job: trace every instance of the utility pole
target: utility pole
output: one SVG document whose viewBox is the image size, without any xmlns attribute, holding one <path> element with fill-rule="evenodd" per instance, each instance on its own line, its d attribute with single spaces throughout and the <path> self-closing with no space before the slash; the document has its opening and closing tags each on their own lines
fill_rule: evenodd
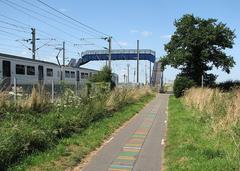
<svg viewBox="0 0 240 171">
<path fill-rule="evenodd" d="M 112 44 L 111 46 L 112 42 L 112 38 L 111 35 L 108 39 L 109 46 L 108 51 L 109 49 L 109 67 L 111 70 L 111 54 L 112 48 L 111 50 L 112 46 L 111 48 Z"/>
<path fill-rule="evenodd" d="M 149 77 L 149 83 L 151 87 L 151 62 L 150 60 L 150 64 Z"/>
<path fill-rule="evenodd" d="M 36 49 L 36 35 L 35 28 L 31 28 L 32 32 L 31 31 L 32 37 L 32 43 L 31 41 L 32 45 L 32 59 L 35 60 L 36 58 L 35 59 L 36 55 L 35 57 Z"/>
<path fill-rule="evenodd" d="M 129 70 L 130 64 L 127 64 L 127 82 L 129 85 Z"/>
<path fill-rule="evenodd" d="M 63 49 L 62 47 L 63 51 L 63 65 L 65 68 L 65 41 L 63 41 Z"/>
<path fill-rule="evenodd" d="M 137 85 L 139 85 L 139 40 L 137 40 Z"/>
<path fill-rule="evenodd" d="M 133 82 L 135 83 L 136 70 L 136 68 L 134 68 L 134 78 Z"/>
<path fill-rule="evenodd" d="M 147 65 L 145 60 L 145 85 L 147 85 Z"/>
<path fill-rule="evenodd" d="M 204 85 L 204 76 L 202 74 L 201 86 L 203 89 Z"/>
</svg>

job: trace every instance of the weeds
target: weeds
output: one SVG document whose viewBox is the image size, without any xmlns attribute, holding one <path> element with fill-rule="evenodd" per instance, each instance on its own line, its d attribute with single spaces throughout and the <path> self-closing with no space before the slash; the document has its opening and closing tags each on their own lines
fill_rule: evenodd
<svg viewBox="0 0 240 171">
<path fill-rule="evenodd" d="M 208 114 L 200 112 L 196 108 L 200 107 L 203 111 L 208 110 L 210 111 L 214 109 L 205 109 L 202 107 L 211 108 L 211 105 L 217 105 L 221 103 L 216 102 L 217 98 L 221 97 L 219 100 L 222 100 L 222 95 L 219 95 L 219 90 L 199 89 L 193 89 L 184 97 L 184 101 L 171 97 L 169 103 L 169 113 L 168 126 L 167 141 L 165 149 L 165 170 L 174 170 L 183 171 L 187 170 L 192 171 L 199 170 L 216 171 L 220 170 L 225 171 L 225 170 L 238 171 L 240 167 L 239 137 L 231 133 L 230 132 L 234 129 L 228 128 L 227 132 L 219 129 L 217 133 L 213 131 L 213 128 L 216 123 L 217 114 L 211 114 L 211 122 L 205 121 L 200 115 L 208 116 Z M 190 105 L 195 105 L 195 109 L 186 106 L 182 102 L 186 102 L 186 99 Z M 234 131 L 239 133 L 239 127 L 235 127 Z M 205 97 L 207 102 L 199 100 Z M 212 97 L 205 96 L 206 95 L 212 95 Z M 225 117 L 223 116 L 217 116 L 220 118 Z M 199 96 L 194 96 L 194 94 L 198 94 Z M 207 104 L 208 101 L 212 104 Z M 199 94 L 200 91 L 203 94 Z M 196 99 L 192 98 L 196 97 Z"/>
<path fill-rule="evenodd" d="M 240 90 L 236 89 L 230 92 L 223 92 L 218 89 L 203 88 L 193 88 L 189 90 L 185 94 L 184 98 L 184 102 L 188 105 L 197 109 L 204 114 L 207 115 L 211 116 L 212 119 L 214 123 L 213 127 L 217 129 L 222 129 L 227 130 L 231 128 L 232 126 L 237 125 L 240 121 L 240 105 L 239 107 L 240 99 Z"/>
<path fill-rule="evenodd" d="M 76 96 L 72 90 L 66 88 L 64 94 L 55 104 L 50 104 L 48 96 L 43 90 L 36 89 L 34 88 L 30 96 L 17 101 L 17 103 L 12 103 L 7 94 L 0 97 L 1 112 L 3 116 L 0 122 L 0 170 L 4 170 L 14 163 L 21 161 L 21 159 L 32 153 L 45 150 L 54 146 L 58 143 L 60 139 L 71 136 L 72 134 L 81 132 L 83 130 L 92 122 L 101 118 L 112 116 L 112 112 L 117 110 L 128 104 L 138 101 L 141 97 L 148 96 L 151 92 L 148 88 L 133 89 L 116 89 L 112 92 L 96 93 L 91 93 L 86 96 Z"/>
</svg>

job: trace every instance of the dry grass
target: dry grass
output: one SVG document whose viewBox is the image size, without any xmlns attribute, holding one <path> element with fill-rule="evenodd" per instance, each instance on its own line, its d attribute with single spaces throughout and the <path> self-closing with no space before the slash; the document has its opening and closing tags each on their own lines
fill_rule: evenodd
<svg viewBox="0 0 240 171">
<path fill-rule="evenodd" d="M 0 109 L 4 109 L 5 108 L 8 106 L 9 106 L 9 99 L 10 97 L 8 93 L 6 92 L 0 92 Z"/>
<path fill-rule="evenodd" d="M 19 105 L 20 105 L 22 109 L 23 108 L 29 110 L 40 112 L 46 110 L 43 108 L 46 108 L 50 102 L 45 94 L 42 93 L 34 87 L 31 94 L 27 99 L 21 101 Z"/>
<path fill-rule="evenodd" d="M 118 107 L 120 107 L 126 103 L 129 103 L 134 102 L 140 99 L 141 97 L 149 95 L 153 93 L 151 89 L 149 87 L 135 88 L 127 88 L 121 87 L 123 88 L 115 88 L 111 93 L 109 97 L 106 102 L 107 109 L 110 110 L 117 110 Z"/>
<path fill-rule="evenodd" d="M 208 115 L 213 119 L 214 123 L 214 128 L 218 130 L 223 129 L 227 130 L 232 126 L 233 126 L 237 125 L 240 121 L 240 89 L 236 89 L 231 92 L 223 92 L 218 89 L 202 88 L 193 88 L 189 90 L 185 94 L 184 98 L 184 102 L 188 105 L 195 108 Z"/>
<path fill-rule="evenodd" d="M 50 104 L 49 98 L 45 95 L 47 94 L 40 93 L 39 89 L 33 88 L 31 94 L 25 97 L 19 96 L 21 97 L 17 97 L 17 101 L 15 102 L 14 103 L 13 97 L 10 93 L 6 91 L 4 92 L 0 92 L 0 112 L 7 112 L 11 111 L 14 112 L 19 112 L 30 111 L 39 112 L 46 111 L 48 108 Z"/>
</svg>

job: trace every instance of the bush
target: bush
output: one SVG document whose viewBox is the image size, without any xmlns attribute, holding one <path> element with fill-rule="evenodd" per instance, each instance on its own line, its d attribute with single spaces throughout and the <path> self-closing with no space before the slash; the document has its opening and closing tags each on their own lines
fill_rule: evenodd
<svg viewBox="0 0 240 171">
<path fill-rule="evenodd" d="M 194 86 L 195 84 L 196 83 L 192 80 L 184 76 L 177 76 L 177 77 L 174 82 L 173 89 L 173 90 L 175 97 L 178 97 L 176 98 L 183 96 L 185 91 L 190 88 Z"/>
<path fill-rule="evenodd" d="M 114 91 L 109 92 L 105 86 L 101 84 L 99 91 L 93 91 L 96 93 L 91 93 L 86 97 L 79 97 L 71 90 L 66 88 L 62 97 L 52 105 L 51 110 L 47 110 L 44 114 L 38 115 L 37 114 L 44 111 L 44 108 L 48 106 L 48 101 L 43 98 L 37 91 L 33 90 L 32 95 L 25 100 L 20 102 L 21 106 L 21 112 L 18 112 L 15 108 L 19 108 L 19 106 L 13 107 L 14 109 L 10 110 L 11 106 L 8 101 L 8 96 L 0 96 L 0 107 L 4 108 L 2 114 L 0 109 L 0 170 L 5 170 L 12 164 L 21 161 L 21 159 L 34 152 L 42 151 L 55 145 L 62 138 L 70 136 L 74 133 L 80 132 L 95 120 L 105 117 L 110 117 L 114 111 L 119 109 L 125 105 L 136 102 L 141 98 L 150 94 L 152 92 L 147 88 L 130 89 L 128 88 L 115 88 Z M 4 117 L 2 116 L 4 112 Z"/>
<path fill-rule="evenodd" d="M 217 88 L 218 88 L 223 91 L 227 92 L 239 87 L 240 87 L 240 81 L 236 80 L 235 81 L 231 80 L 227 80 L 229 81 L 222 82 L 217 84 L 216 87 Z"/>
</svg>

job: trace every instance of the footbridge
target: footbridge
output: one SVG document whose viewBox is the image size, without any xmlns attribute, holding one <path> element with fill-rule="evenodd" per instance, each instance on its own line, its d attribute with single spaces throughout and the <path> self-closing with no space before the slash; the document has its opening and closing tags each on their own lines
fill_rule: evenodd
<svg viewBox="0 0 240 171">
<path fill-rule="evenodd" d="M 109 51 L 107 50 L 87 50 L 87 51 L 81 53 L 81 58 L 77 60 L 75 59 L 71 59 L 68 65 L 72 67 L 77 67 L 77 68 L 91 61 L 109 60 Z M 154 63 L 153 69 L 153 73 L 151 68 L 151 71 L 150 69 L 151 80 L 151 84 L 154 85 L 159 84 L 159 83 L 161 80 L 161 74 L 158 73 L 161 72 L 159 68 L 160 66 L 158 62 L 155 62 L 156 60 L 156 55 L 155 51 L 148 49 L 140 49 L 139 52 L 139 60 L 146 60 L 150 62 L 151 63 L 149 64 Z M 118 49 L 114 50 L 111 50 L 111 60 L 137 60 L 138 51 L 135 49 Z"/>
<path fill-rule="evenodd" d="M 91 61 L 106 60 L 110 59 L 109 58 L 109 51 L 107 50 L 87 50 L 89 51 L 82 52 L 81 57 L 78 61 L 74 59 L 71 59 L 69 65 L 73 67 L 78 67 Z M 135 49 L 125 49 L 123 50 L 112 50 L 111 53 L 111 60 L 137 60 L 137 50 Z M 140 50 L 139 51 L 139 60 L 147 60 L 154 63 L 156 59 L 156 55 L 154 51 L 147 49 L 142 49 Z"/>
</svg>

